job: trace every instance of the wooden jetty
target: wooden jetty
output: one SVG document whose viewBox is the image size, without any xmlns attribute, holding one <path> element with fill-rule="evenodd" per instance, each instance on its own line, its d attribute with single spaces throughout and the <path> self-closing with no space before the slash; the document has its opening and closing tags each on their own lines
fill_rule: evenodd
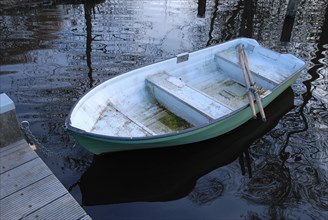
<svg viewBox="0 0 328 220">
<path fill-rule="evenodd" d="M 60 182 L 52 172 L 40 158 L 31 148 L 27 142 L 22 137 L 20 140 L 6 139 L 2 137 L 0 152 L 0 219 L 55 219 L 84 220 L 91 219 L 90 217 L 73 197 Z M 8 112 L 15 110 L 6 95 L 1 94 L 0 99 L 0 121 L 1 123 L 0 128 L 2 133 L 8 130 L 13 131 L 12 125 L 7 125 L 3 122 L 10 121 L 3 118 L 8 116 Z M 11 124 L 17 124 L 17 117 L 15 122 L 11 120 Z M 5 141 L 7 141 L 7 146 L 4 146 Z M 20 133 L 20 129 L 15 131 Z M 11 106 L 8 108 L 8 102 Z M 4 108 L 7 111 L 3 112 Z"/>
</svg>

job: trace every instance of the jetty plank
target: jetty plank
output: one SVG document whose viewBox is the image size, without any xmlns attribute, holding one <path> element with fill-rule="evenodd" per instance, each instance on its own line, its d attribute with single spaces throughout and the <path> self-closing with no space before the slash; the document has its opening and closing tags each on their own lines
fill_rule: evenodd
<svg viewBox="0 0 328 220">
<path fill-rule="evenodd" d="M 24 217 L 23 219 L 76 219 L 80 219 L 85 217 L 87 219 L 91 219 L 84 211 L 76 202 L 73 197 L 69 194 L 67 194 L 63 196 L 45 206 L 38 210 Z M 71 212 L 71 210 L 76 210 L 75 212 Z"/>
<path fill-rule="evenodd" d="M 38 155 L 33 151 L 31 149 L 27 143 L 21 142 L 20 141 L 16 143 L 11 145 L 10 147 L 11 148 L 6 151 L 1 152 L 0 159 L 0 174 L 19 166 L 38 157 Z"/>
<path fill-rule="evenodd" d="M 25 140 L 20 140 L 15 143 L 0 149 L 0 219 L 71 219 L 69 220 L 91 219 L 85 211 L 61 183 L 47 166 L 31 148 Z"/>
<path fill-rule="evenodd" d="M 39 158 L 36 158 L 32 160 L 20 166 L 19 166 L 15 169 L 10 170 L 0 175 L 1 180 L 0 183 L 0 199 L 1 199 L 22 189 L 32 184 L 37 180 L 40 180 L 52 174 L 52 172 L 48 169 L 44 169 L 44 166 L 39 166 L 42 165 L 43 161 Z"/>
<path fill-rule="evenodd" d="M 51 175 L 11 195 L 1 200 L 1 208 L 0 206 L 1 219 L 19 219 L 36 210 L 46 205 L 51 201 L 55 200 L 64 195 L 68 193 L 67 192 L 60 182 L 56 179 L 54 175 Z"/>
<path fill-rule="evenodd" d="M 26 145 L 26 141 L 23 139 L 20 140 L 5 147 L 1 147 L 0 150 L 0 157 L 5 156 L 7 154 L 12 152 L 16 150 L 16 148 L 18 148 Z"/>
</svg>

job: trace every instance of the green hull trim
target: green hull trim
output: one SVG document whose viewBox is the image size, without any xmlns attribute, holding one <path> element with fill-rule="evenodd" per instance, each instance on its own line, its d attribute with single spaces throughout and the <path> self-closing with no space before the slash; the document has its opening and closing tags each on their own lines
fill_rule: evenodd
<svg viewBox="0 0 328 220">
<path fill-rule="evenodd" d="M 206 126 L 196 128 L 188 129 L 182 132 L 178 132 L 165 135 L 146 138 L 123 139 L 92 135 L 92 134 L 80 132 L 72 132 L 75 140 L 89 151 L 95 154 L 101 154 L 111 152 L 129 150 L 133 150 L 151 148 L 169 147 L 193 143 L 213 138 L 224 134 L 234 129 L 243 124 L 252 118 L 251 108 L 248 106 L 222 119 L 219 119 Z M 264 108 L 268 105 L 284 91 L 296 81 L 300 74 L 300 72 L 298 72 L 282 84 L 277 87 L 267 96 L 262 101 Z M 258 113 L 260 111 L 256 109 Z"/>
</svg>

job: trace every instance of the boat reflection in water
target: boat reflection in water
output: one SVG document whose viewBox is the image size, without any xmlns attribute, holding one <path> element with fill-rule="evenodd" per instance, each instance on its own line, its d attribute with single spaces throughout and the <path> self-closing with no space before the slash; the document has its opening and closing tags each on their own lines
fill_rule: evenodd
<svg viewBox="0 0 328 220">
<path fill-rule="evenodd" d="M 239 157 L 243 158 L 243 154 L 254 141 L 262 136 L 269 131 L 278 123 L 279 119 L 293 107 L 294 95 L 292 88 L 289 88 L 266 108 L 267 122 L 262 122 L 261 118 L 253 119 L 236 129 L 222 136 L 205 141 L 174 148 L 165 148 L 118 152 L 111 153 L 99 156 L 95 155 L 92 163 L 88 170 L 82 175 L 79 184 L 82 194 L 82 204 L 85 206 L 122 203 L 141 201 L 166 201 L 175 200 L 187 196 L 194 188 L 198 179 L 213 170 L 232 162 Z M 219 195 L 221 192 L 212 192 Z M 241 170 L 244 168 L 241 162 Z"/>
</svg>

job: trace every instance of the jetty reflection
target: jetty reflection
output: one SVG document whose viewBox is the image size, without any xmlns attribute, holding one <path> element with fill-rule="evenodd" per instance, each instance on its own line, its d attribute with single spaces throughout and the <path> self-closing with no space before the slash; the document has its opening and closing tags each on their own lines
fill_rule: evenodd
<svg viewBox="0 0 328 220">
<path fill-rule="evenodd" d="M 220 137 L 205 141 L 180 147 L 120 152 L 111 153 L 100 156 L 94 156 L 92 164 L 82 176 L 79 183 L 82 194 L 82 205 L 87 206 L 106 204 L 112 204 L 133 202 L 140 201 L 169 201 L 178 199 L 187 196 L 194 188 L 198 179 L 213 170 L 230 163 L 239 157 L 244 158 L 245 151 L 247 160 L 247 149 L 254 141 L 262 136 L 269 131 L 278 123 L 279 119 L 291 109 L 294 105 L 294 94 L 292 89 L 288 88 L 285 92 L 280 95 L 275 101 L 265 108 L 267 117 L 267 122 L 263 123 L 261 119 L 251 120 L 240 127 Z M 244 160 L 241 159 L 241 176 L 245 170 Z M 213 192 L 220 196 L 216 189 L 208 189 L 207 192 Z M 208 184 L 209 187 L 217 187 L 218 184 Z M 248 169 L 250 174 L 250 165 Z"/>
</svg>

